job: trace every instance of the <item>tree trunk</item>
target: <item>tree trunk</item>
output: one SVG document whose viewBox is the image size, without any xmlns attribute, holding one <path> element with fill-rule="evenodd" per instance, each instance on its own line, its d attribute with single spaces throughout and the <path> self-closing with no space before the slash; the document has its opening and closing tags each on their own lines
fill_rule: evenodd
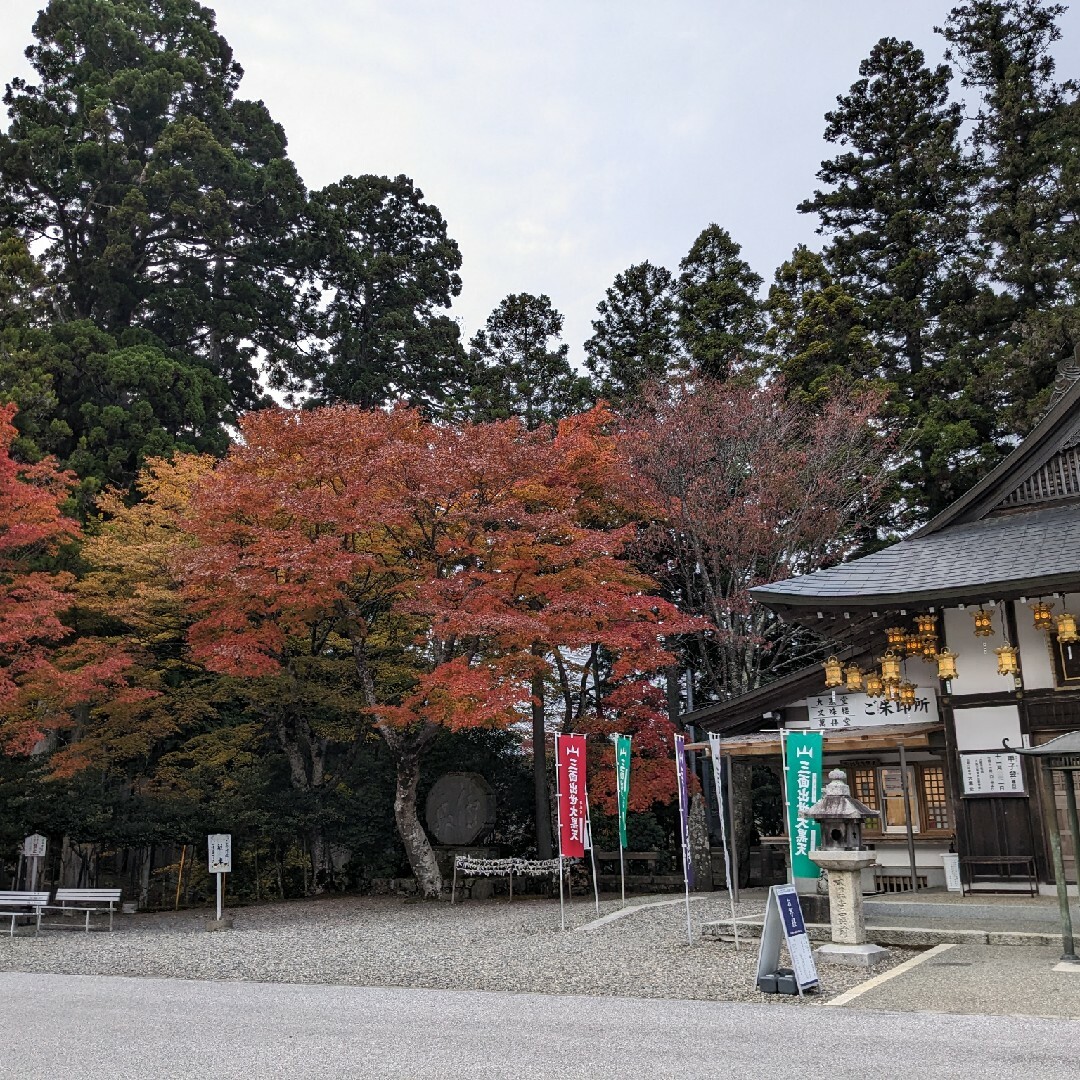
<svg viewBox="0 0 1080 1080">
<path fill-rule="evenodd" d="M 539 859 L 550 859 L 554 857 L 546 764 L 545 689 L 545 682 L 542 672 L 533 676 L 531 688 L 532 737 L 534 754 L 533 769 L 537 850 Z"/>
<path fill-rule="evenodd" d="M 394 807 L 395 819 L 421 898 L 438 900 L 442 889 L 442 877 L 429 840 L 418 818 L 416 800 L 420 769 L 420 758 L 423 747 L 431 736 L 425 732 L 418 733 L 396 730 L 380 722 L 379 728 L 394 754 L 397 774 Z"/>
<path fill-rule="evenodd" d="M 691 860 L 695 876 L 694 891 L 713 891 L 711 856 L 711 849 L 706 818 L 704 797 L 699 791 L 691 797 L 689 809 L 689 832 Z"/>
<path fill-rule="evenodd" d="M 740 887 L 745 887 L 749 884 L 751 838 L 754 828 L 752 798 L 752 765 L 750 761 L 738 758 L 732 758 L 731 784 L 732 828 L 733 836 L 732 840 L 737 853 Z"/>
</svg>

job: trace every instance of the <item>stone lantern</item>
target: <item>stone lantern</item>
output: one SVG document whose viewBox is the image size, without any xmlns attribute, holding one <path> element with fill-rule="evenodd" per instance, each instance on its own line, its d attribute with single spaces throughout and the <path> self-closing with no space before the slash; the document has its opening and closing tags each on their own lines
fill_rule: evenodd
<svg viewBox="0 0 1080 1080">
<path fill-rule="evenodd" d="M 862 841 L 863 822 L 880 814 L 852 797 L 843 771 L 835 769 L 830 772 L 823 798 L 800 814 L 821 825 L 822 847 L 810 853 L 810 858 L 828 872 L 831 929 L 832 941 L 816 951 L 822 962 L 870 968 L 886 958 L 887 950 L 867 942 L 861 883 L 862 869 L 876 864 L 877 854 L 864 848 Z"/>
</svg>

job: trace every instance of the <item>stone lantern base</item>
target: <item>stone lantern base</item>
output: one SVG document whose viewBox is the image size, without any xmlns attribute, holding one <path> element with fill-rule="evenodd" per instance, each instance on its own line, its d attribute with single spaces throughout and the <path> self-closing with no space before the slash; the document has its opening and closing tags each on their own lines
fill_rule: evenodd
<svg viewBox="0 0 1080 1080">
<path fill-rule="evenodd" d="M 867 941 L 861 884 L 862 869 L 876 863 L 876 852 L 864 850 L 839 850 L 821 849 L 811 853 L 810 858 L 828 872 L 828 880 L 832 942 L 817 949 L 815 955 L 821 963 L 867 968 L 872 967 L 886 959 L 889 951 Z"/>
</svg>

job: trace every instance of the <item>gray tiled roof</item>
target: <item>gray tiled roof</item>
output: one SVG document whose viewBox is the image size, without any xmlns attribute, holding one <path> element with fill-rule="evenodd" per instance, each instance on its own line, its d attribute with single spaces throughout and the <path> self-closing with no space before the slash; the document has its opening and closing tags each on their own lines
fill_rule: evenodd
<svg viewBox="0 0 1080 1080">
<path fill-rule="evenodd" d="M 969 598 L 974 602 L 1029 590 L 1032 594 L 1080 587 L 1080 505 L 1075 504 L 982 519 L 902 541 L 888 548 L 852 562 L 753 589 L 753 596 L 767 605 L 833 606 L 841 602 L 861 606 L 877 604 Z"/>
</svg>

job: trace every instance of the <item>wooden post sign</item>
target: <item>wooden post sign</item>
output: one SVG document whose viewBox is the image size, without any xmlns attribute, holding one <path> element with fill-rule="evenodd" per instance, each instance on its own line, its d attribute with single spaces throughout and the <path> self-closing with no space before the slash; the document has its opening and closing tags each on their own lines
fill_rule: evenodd
<svg viewBox="0 0 1080 1080">
<path fill-rule="evenodd" d="M 208 858 L 209 872 L 216 875 L 216 916 L 219 923 L 222 919 L 223 899 L 223 893 L 222 874 L 231 873 L 231 834 L 209 834 L 208 839 Z"/>
<path fill-rule="evenodd" d="M 37 891 L 39 873 L 47 851 L 47 837 L 38 833 L 24 837 L 22 853 L 24 858 L 28 861 L 30 881 L 29 886 L 31 892 Z"/>
<path fill-rule="evenodd" d="M 797 891 L 793 884 L 771 886 L 762 933 L 757 970 L 757 984 L 760 989 L 763 980 L 773 976 L 779 966 L 781 942 L 786 942 L 799 995 L 803 996 L 805 990 L 818 987 L 819 981 Z"/>
</svg>

